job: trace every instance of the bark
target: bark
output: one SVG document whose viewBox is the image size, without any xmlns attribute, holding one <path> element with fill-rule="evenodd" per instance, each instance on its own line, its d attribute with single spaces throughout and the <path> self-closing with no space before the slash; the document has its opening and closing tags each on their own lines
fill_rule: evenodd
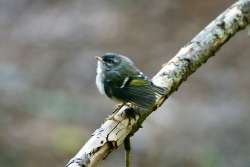
<svg viewBox="0 0 250 167">
<path fill-rule="evenodd" d="M 161 70 L 154 76 L 152 80 L 155 85 L 166 88 L 166 94 L 158 98 L 153 109 L 145 111 L 136 111 L 142 114 L 137 114 L 134 119 L 127 119 L 125 112 L 131 109 L 127 106 L 122 107 L 119 111 L 110 117 L 93 133 L 91 137 L 74 157 L 70 161 L 67 165 L 69 167 L 94 167 L 108 155 L 112 151 L 120 146 L 124 141 L 126 137 L 134 134 L 139 129 L 142 122 L 167 99 L 167 97 L 177 90 L 180 85 L 184 81 L 204 63 L 218 51 L 222 45 L 228 41 L 232 36 L 250 24 L 250 0 L 240 0 L 234 4 L 214 20 L 206 27 L 201 32 L 182 48 L 180 50 L 168 63 L 164 64 Z"/>
</svg>

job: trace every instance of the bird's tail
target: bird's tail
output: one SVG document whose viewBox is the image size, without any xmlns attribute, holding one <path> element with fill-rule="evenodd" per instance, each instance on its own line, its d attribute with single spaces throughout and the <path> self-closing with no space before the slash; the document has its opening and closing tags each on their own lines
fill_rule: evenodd
<svg viewBox="0 0 250 167">
<path fill-rule="evenodd" d="M 155 85 L 152 83 L 153 89 L 157 98 L 159 98 L 159 97 L 164 95 L 166 92 L 166 88 L 159 87 Z"/>
</svg>

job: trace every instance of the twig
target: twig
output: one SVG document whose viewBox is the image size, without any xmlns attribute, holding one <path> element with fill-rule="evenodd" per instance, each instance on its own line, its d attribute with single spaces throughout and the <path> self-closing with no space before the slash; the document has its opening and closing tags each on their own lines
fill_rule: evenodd
<svg viewBox="0 0 250 167">
<path fill-rule="evenodd" d="M 125 153 L 125 157 L 126 167 L 131 167 L 131 148 L 130 137 L 129 136 L 125 138 L 124 143 Z"/>
</svg>

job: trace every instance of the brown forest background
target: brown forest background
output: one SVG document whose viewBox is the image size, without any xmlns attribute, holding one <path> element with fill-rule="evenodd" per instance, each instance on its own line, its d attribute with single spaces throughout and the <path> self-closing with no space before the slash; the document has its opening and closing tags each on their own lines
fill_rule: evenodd
<svg viewBox="0 0 250 167">
<path fill-rule="evenodd" d="M 161 65 L 166 62 L 187 42 L 214 18 L 235 1 L 229 0 L 218 1 L 182 0 L 156 0 L 152 1 L 142 0 L 101 0 L 0 0 L 0 167 L 39 167 L 50 166 L 59 167 L 64 165 L 80 148 L 88 139 L 93 131 L 103 122 L 105 117 L 110 114 L 115 103 L 98 93 L 95 84 L 95 75 L 96 61 L 93 56 L 99 56 L 107 52 L 117 52 L 128 56 L 135 61 L 139 68 L 151 77 L 160 69 Z M 209 61 L 203 66 L 182 85 L 178 92 L 171 96 L 160 109 L 148 118 L 141 129 L 132 139 L 133 147 L 133 165 L 137 167 L 234 167 L 249 167 L 250 161 L 250 39 L 247 35 L 247 31 L 243 31 L 232 39 Z M 109 156 L 100 166 L 107 167 L 113 167 L 124 166 L 123 149 L 120 148 Z"/>
</svg>

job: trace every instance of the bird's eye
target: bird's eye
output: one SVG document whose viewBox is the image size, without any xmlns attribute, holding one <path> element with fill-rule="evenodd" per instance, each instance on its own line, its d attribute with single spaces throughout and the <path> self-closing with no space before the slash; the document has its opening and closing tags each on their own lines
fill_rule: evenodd
<svg viewBox="0 0 250 167">
<path fill-rule="evenodd" d="M 105 62 L 106 66 L 110 66 L 109 67 L 118 65 L 119 63 L 119 61 L 115 56 L 109 55 L 105 56 L 104 55 L 103 61 Z"/>
<path fill-rule="evenodd" d="M 115 62 L 111 59 L 109 59 L 108 58 L 107 63 L 113 63 Z"/>
<path fill-rule="evenodd" d="M 115 63 L 113 59 L 108 59 L 107 58 L 106 63 L 110 64 L 110 65 Z"/>
</svg>

